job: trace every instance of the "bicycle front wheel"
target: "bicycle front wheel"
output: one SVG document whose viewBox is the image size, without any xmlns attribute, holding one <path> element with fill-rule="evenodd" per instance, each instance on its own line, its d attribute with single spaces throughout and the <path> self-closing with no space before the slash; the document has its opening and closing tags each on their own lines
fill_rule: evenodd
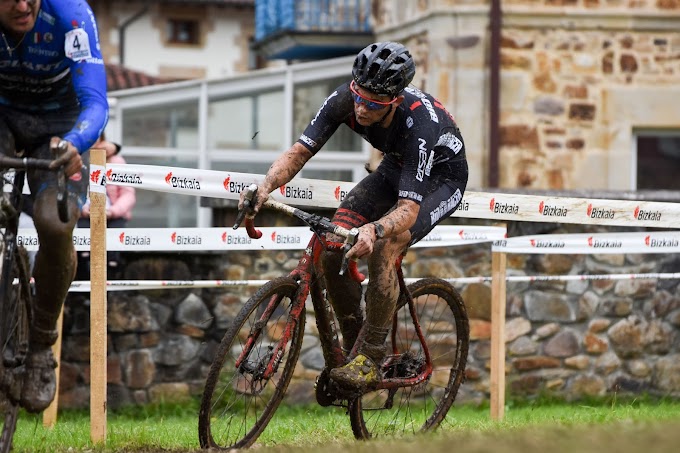
<svg viewBox="0 0 680 453">
<path fill-rule="evenodd" d="M 462 297 L 452 285 L 442 279 L 426 278 L 409 285 L 408 289 L 414 300 L 418 320 L 431 357 L 433 372 L 428 380 L 415 386 L 399 388 L 395 390 L 382 389 L 370 392 L 357 399 L 350 401 L 349 413 L 354 436 L 359 439 L 386 436 L 397 436 L 435 429 L 442 423 L 455 399 L 464 375 L 469 343 L 469 324 Z M 397 359 L 392 369 L 384 370 L 391 377 L 417 374 L 425 365 L 425 355 L 410 314 L 408 304 L 398 308 L 387 344 L 387 352 Z"/>
<path fill-rule="evenodd" d="M 299 286 L 296 281 L 288 277 L 282 277 L 268 282 L 247 302 L 225 334 L 213 360 L 204 389 L 199 416 L 199 440 L 202 448 L 232 449 L 248 447 L 257 439 L 269 422 L 281 402 L 292 376 L 300 351 L 304 332 L 305 314 L 304 307 L 288 338 L 283 336 Z M 274 372 L 268 379 L 263 375 L 273 362 Z M 282 347 L 280 356 L 272 357 L 277 346 Z"/>
<path fill-rule="evenodd" d="M 9 453 L 12 448 L 12 442 L 19 411 L 18 400 L 20 396 L 21 386 L 20 371 L 27 355 L 28 347 L 30 319 L 29 315 L 28 274 L 28 268 L 25 250 L 21 248 L 11 256 L 11 272 L 1 272 L 4 277 L 0 283 L 0 346 L 1 350 L 0 361 L 0 410 L 2 410 L 2 432 L 0 436 L 0 453 Z M 19 279 L 19 285 L 12 285 L 15 278 Z M 5 262 L 3 253 L 1 262 Z"/>
</svg>

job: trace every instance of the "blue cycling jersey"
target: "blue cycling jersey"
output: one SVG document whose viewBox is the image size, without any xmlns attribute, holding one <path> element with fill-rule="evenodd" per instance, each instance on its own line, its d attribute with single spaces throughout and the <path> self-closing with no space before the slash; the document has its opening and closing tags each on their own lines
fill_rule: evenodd
<svg viewBox="0 0 680 453">
<path fill-rule="evenodd" d="M 106 75 L 100 48 L 97 25 L 93 12 L 86 2 L 79 0 L 42 0 L 34 28 L 18 40 L 13 40 L 3 29 L 0 44 L 0 105 L 34 114 L 42 112 L 69 111 L 79 109 L 80 113 L 72 129 L 62 137 L 72 143 L 81 154 L 89 149 L 99 137 L 108 119 L 108 104 L 106 94 Z"/>
</svg>

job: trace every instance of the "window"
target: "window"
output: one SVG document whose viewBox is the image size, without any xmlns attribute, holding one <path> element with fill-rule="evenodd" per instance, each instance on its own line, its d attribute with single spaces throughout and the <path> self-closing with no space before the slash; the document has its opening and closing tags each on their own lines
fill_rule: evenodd
<svg viewBox="0 0 680 453">
<path fill-rule="evenodd" d="M 297 139 L 302 133 L 309 123 L 314 117 L 326 98 L 341 84 L 350 80 L 350 75 L 330 79 L 315 81 L 311 83 L 299 84 L 295 86 L 294 97 L 294 138 Z M 325 150 L 335 151 L 358 152 L 362 152 L 363 139 L 346 126 L 342 124 L 324 146 Z"/>
<path fill-rule="evenodd" d="M 197 45 L 200 43 L 199 24 L 197 20 L 177 19 L 169 19 L 167 25 L 167 37 L 168 43 L 175 44 L 182 44 Z"/>
<path fill-rule="evenodd" d="M 637 190 L 680 190 L 680 179 L 678 175 L 680 171 L 680 131 L 673 133 L 642 133 L 637 135 Z"/>
<path fill-rule="evenodd" d="M 283 89 L 275 91 L 246 94 L 240 97 L 210 101 L 210 105 L 208 121 L 208 146 L 217 149 L 245 149 L 279 151 L 287 144 L 282 143 L 284 108 Z"/>
<path fill-rule="evenodd" d="M 123 134 L 126 146 L 140 146 L 178 148 L 194 148 L 198 146 L 198 100 L 181 104 L 151 106 L 127 110 L 123 118 Z"/>
</svg>

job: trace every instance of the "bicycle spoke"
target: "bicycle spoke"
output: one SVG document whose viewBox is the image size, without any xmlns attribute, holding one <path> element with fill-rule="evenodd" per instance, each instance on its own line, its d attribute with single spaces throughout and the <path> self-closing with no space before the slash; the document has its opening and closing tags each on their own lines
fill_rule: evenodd
<svg viewBox="0 0 680 453">
<path fill-rule="evenodd" d="M 441 279 L 424 279 L 408 287 L 414 298 L 414 307 L 432 364 L 432 372 L 428 379 L 416 385 L 397 389 L 390 407 L 385 406 L 387 391 L 380 390 L 369 393 L 350 406 L 350 415 L 355 436 L 359 438 L 382 436 L 397 436 L 435 428 L 442 422 L 454 400 L 461 382 L 467 356 L 467 319 L 463 303 L 455 289 Z M 396 322 L 394 336 L 388 336 L 388 351 L 397 352 L 396 361 L 390 361 L 388 378 L 410 378 L 423 371 L 426 355 L 410 315 L 408 305 L 403 305 L 395 316 Z"/>
</svg>

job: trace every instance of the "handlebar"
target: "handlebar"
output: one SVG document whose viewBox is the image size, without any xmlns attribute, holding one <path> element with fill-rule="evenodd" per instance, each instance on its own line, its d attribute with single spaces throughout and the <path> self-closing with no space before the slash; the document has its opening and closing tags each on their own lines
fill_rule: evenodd
<svg viewBox="0 0 680 453">
<path fill-rule="evenodd" d="M 312 227 L 326 233 L 332 233 L 345 239 L 342 248 L 343 257 L 341 267 L 339 274 L 344 275 L 347 271 L 354 280 L 362 282 L 366 277 L 358 271 L 356 261 L 348 258 L 346 254 L 356 242 L 358 237 L 359 232 L 357 228 L 348 229 L 337 225 L 333 223 L 328 219 L 320 216 L 314 215 L 280 202 L 268 198 L 262 206 L 277 210 L 290 216 L 295 217 L 303 221 Z M 243 204 L 243 209 L 239 210 L 233 229 L 237 229 L 245 218 L 245 227 L 250 238 L 258 239 L 262 236 L 262 232 L 254 227 L 253 216 L 248 217 L 247 214 L 252 213 L 257 193 L 258 185 L 252 184 L 245 189 Z"/>
<path fill-rule="evenodd" d="M 68 142 L 61 140 L 53 151 L 57 157 L 53 160 L 25 157 L 13 157 L 0 155 L 0 169 L 33 170 L 44 170 L 57 172 L 57 204 L 59 217 L 62 222 L 67 223 L 70 217 L 68 206 L 68 190 L 66 182 L 65 166 L 66 162 L 60 157 L 65 153 L 68 148 Z"/>
</svg>

